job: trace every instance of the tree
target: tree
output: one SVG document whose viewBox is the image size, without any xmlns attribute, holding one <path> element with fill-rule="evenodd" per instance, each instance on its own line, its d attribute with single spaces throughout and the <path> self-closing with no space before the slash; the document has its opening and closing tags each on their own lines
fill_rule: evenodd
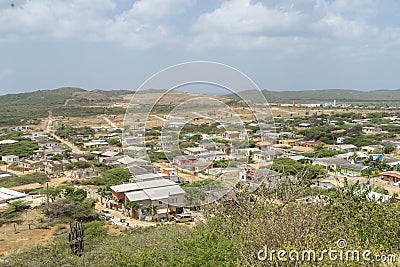
<svg viewBox="0 0 400 267">
<path fill-rule="evenodd" d="M 56 198 L 61 196 L 62 188 L 58 186 L 53 186 L 48 188 L 47 193 L 49 198 L 53 203 L 56 199 Z"/>
<path fill-rule="evenodd" d="M 349 160 L 353 162 L 354 164 L 356 162 L 358 157 L 358 154 L 355 150 L 349 158 Z"/>
<path fill-rule="evenodd" d="M 368 179 L 374 174 L 374 170 L 370 167 L 367 168 L 362 171 L 362 173 L 365 177 L 366 175 Z"/>
<path fill-rule="evenodd" d="M 140 207 L 139 203 L 135 202 L 129 202 L 127 206 L 131 211 L 131 216 L 133 217 L 137 217 L 136 214 L 137 216 L 137 211 Z"/>
<path fill-rule="evenodd" d="M 69 199 L 77 201 L 82 201 L 87 197 L 87 193 L 85 190 L 81 189 L 76 189 L 72 187 L 67 187 L 65 190 L 64 194 L 67 199 Z"/>
</svg>

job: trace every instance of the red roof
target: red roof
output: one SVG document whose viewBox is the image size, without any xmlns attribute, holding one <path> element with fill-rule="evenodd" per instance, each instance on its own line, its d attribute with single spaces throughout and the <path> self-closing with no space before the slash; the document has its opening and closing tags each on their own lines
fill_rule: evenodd
<svg viewBox="0 0 400 267">
<path fill-rule="evenodd" d="M 325 143 L 320 141 L 305 141 L 303 142 L 302 143 L 302 144 L 317 145 L 325 145 Z"/>
<path fill-rule="evenodd" d="M 400 172 L 394 171 L 389 171 L 381 173 L 382 176 L 389 176 L 397 178 L 400 178 Z"/>
<path fill-rule="evenodd" d="M 33 184 L 29 184 L 17 186 L 9 188 L 9 189 L 17 191 L 23 191 L 27 190 L 38 189 L 42 187 L 42 185 L 38 183 L 31 183 Z"/>
</svg>

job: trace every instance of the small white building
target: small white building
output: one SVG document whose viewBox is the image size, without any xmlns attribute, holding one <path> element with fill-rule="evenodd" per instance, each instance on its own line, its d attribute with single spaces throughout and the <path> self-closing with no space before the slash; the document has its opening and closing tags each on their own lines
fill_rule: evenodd
<svg viewBox="0 0 400 267">
<path fill-rule="evenodd" d="M 377 127 L 362 127 L 362 132 L 366 133 L 367 134 L 379 134 L 382 130 L 381 128 Z"/>
<path fill-rule="evenodd" d="M 18 156 L 14 155 L 5 155 L 7 156 L 2 156 L 2 161 L 8 163 L 13 163 L 18 162 L 19 158 Z"/>
</svg>

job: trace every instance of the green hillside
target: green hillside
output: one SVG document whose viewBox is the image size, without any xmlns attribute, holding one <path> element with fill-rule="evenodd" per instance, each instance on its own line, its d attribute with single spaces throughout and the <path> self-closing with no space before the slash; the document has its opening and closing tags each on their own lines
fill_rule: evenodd
<svg viewBox="0 0 400 267">
<path fill-rule="evenodd" d="M 0 96 L 0 126 L 12 126 L 29 124 L 32 120 L 38 122 L 39 120 L 48 116 L 48 111 L 52 110 L 54 115 L 61 115 L 74 117 L 79 116 L 86 116 L 100 114 L 104 112 L 104 108 L 117 101 L 121 100 L 124 95 L 133 93 L 133 91 L 125 90 L 112 90 L 108 91 L 104 90 L 88 90 L 72 87 L 65 87 L 52 90 L 41 90 L 33 92 L 14 94 L 9 94 Z M 121 108 L 106 109 L 109 114 L 120 114 L 126 111 Z M 100 107 L 91 107 L 97 105 Z"/>
<path fill-rule="evenodd" d="M 268 102 L 288 103 L 295 101 L 307 103 L 314 102 L 331 102 L 336 99 L 339 102 L 352 103 L 375 102 L 395 102 L 400 101 L 400 89 L 396 90 L 384 90 L 362 91 L 343 89 L 328 89 L 324 90 L 291 91 L 277 91 L 263 90 L 263 93 Z M 259 92 L 255 90 L 247 90 L 240 93 L 247 99 L 255 99 L 259 98 Z M 236 98 L 234 95 L 227 95 L 227 97 Z"/>
<path fill-rule="evenodd" d="M 100 222 L 87 223 L 85 229 L 85 250 L 81 257 L 72 255 L 66 231 L 53 242 L 44 245 L 26 249 L 0 259 L 5 266 L 159 266 L 312 266 L 399 266 L 364 261 L 361 255 L 366 250 L 371 251 L 371 255 L 399 255 L 399 240 L 400 226 L 397 219 L 400 215 L 399 202 L 381 204 L 367 199 L 359 185 L 352 185 L 341 190 L 319 189 L 311 189 L 307 192 L 326 200 L 318 203 L 308 202 L 298 202 L 288 189 L 280 188 L 276 192 L 265 187 L 251 195 L 244 193 L 236 200 L 204 207 L 206 221 L 189 226 L 172 223 L 144 229 L 137 227 L 129 229 L 120 229 L 121 234 L 115 235 L 107 234 L 107 228 Z M 294 256 L 289 262 L 279 261 L 275 256 L 270 260 L 256 257 L 266 245 L 270 251 L 284 250 L 288 252 L 294 250 L 299 252 L 313 250 L 319 260 L 295 260 Z M 331 260 L 322 250 L 345 248 L 343 254 L 348 250 L 360 250 L 360 260 Z M 281 201 L 273 201 L 274 196 L 281 196 Z M 344 242 L 345 246 L 338 246 L 338 241 Z M 299 188 L 290 188 L 297 194 Z M 305 191 L 300 190 L 304 196 Z"/>
<path fill-rule="evenodd" d="M 53 90 L 41 90 L 33 92 L 22 93 L 16 94 L 9 94 L 0 96 L 0 106 L 17 105 L 38 105 L 43 106 L 60 105 L 64 104 L 67 99 L 72 98 L 73 94 L 77 92 L 84 92 L 84 89 L 68 87 L 63 87 L 65 88 L 61 88 Z"/>
</svg>

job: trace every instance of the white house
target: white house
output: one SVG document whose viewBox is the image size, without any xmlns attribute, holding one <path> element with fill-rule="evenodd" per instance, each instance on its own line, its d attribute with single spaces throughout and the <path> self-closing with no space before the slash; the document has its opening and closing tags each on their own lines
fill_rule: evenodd
<svg viewBox="0 0 400 267">
<path fill-rule="evenodd" d="M 14 155 L 5 155 L 7 156 L 2 156 L 2 161 L 6 162 L 7 163 L 11 163 L 18 162 L 19 158 L 18 156 Z"/>
<path fill-rule="evenodd" d="M 367 134 L 379 134 L 382 130 L 381 128 L 377 127 L 362 127 L 362 132 L 366 133 Z"/>
</svg>

